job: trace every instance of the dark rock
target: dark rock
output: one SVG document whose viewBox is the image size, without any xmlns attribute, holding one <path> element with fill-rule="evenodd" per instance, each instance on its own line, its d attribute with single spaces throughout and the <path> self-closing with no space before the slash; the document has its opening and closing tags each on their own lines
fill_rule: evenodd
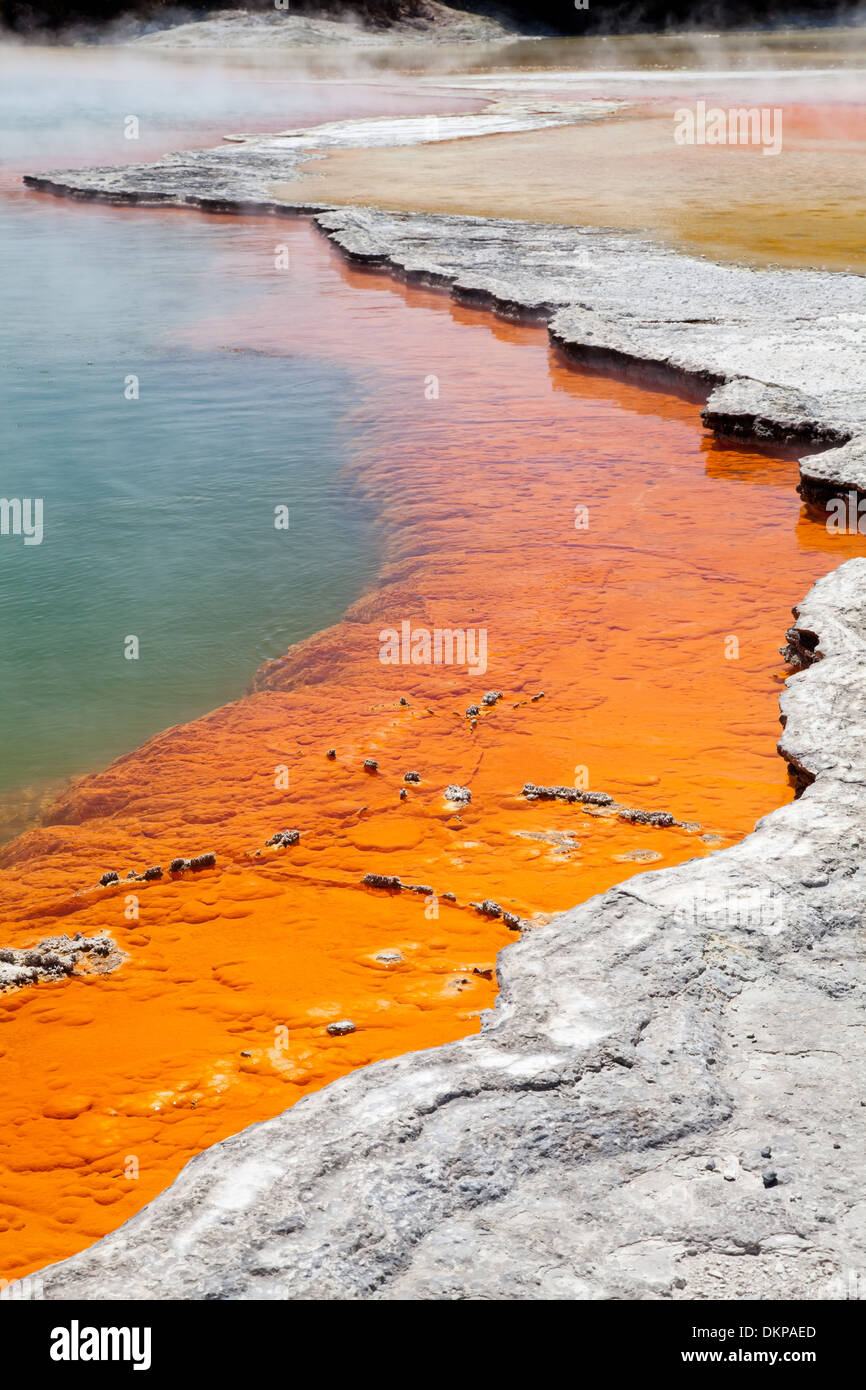
<svg viewBox="0 0 866 1390">
<path fill-rule="evenodd" d="M 344 1036 L 352 1033 L 356 1031 L 356 1024 L 352 1021 L 347 1019 L 341 1020 L 328 1024 L 326 1030 L 329 1035 L 334 1036 Z"/>
<path fill-rule="evenodd" d="M 404 773 L 403 780 L 407 783 L 420 783 L 420 774 L 416 771 L 409 771 Z"/>
<path fill-rule="evenodd" d="M 500 905 L 493 900 L 484 900 L 480 903 L 473 903 L 472 906 L 479 912 L 484 915 L 492 917 L 499 917 L 503 915 L 503 910 Z"/>
<path fill-rule="evenodd" d="M 205 868 L 214 867 L 216 863 L 216 856 L 214 852 L 208 852 L 192 857 L 188 862 L 188 867 L 192 870 L 198 871 Z"/>
<path fill-rule="evenodd" d="M 373 773 L 377 772 L 378 768 L 378 764 L 377 760 L 370 758 L 364 760 L 364 770 Z"/>
<path fill-rule="evenodd" d="M 403 889 L 403 884 L 398 876 L 391 876 L 373 873 L 366 873 L 362 879 L 362 884 L 376 888 L 394 891 Z"/>
<path fill-rule="evenodd" d="M 332 748 L 328 750 L 326 754 L 327 758 L 332 760 L 336 758 L 336 749 Z"/>
<path fill-rule="evenodd" d="M 503 910 L 502 915 L 502 919 L 505 925 L 511 930 L 520 930 L 522 925 L 519 916 Z"/>
<path fill-rule="evenodd" d="M 499 691 L 489 691 L 482 697 L 482 704 L 488 706 L 492 706 L 499 700 L 503 698 L 503 692 Z"/>
<path fill-rule="evenodd" d="M 478 705 L 472 704 L 466 708 L 466 717 L 471 719 L 476 717 L 480 713 L 480 709 Z"/>
<path fill-rule="evenodd" d="M 178 857 L 172 860 L 169 866 L 169 871 L 172 873 L 181 873 L 187 868 L 187 861 L 183 858 Z"/>
<path fill-rule="evenodd" d="M 778 1185 L 778 1179 L 776 1171 L 772 1169 L 767 1169 L 762 1172 L 762 1180 L 765 1188 L 771 1188 Z"/>
<path fill-rule="evenodd" d="M 564 785 L 542 786 L 527 782 L 524 786 L 521 794 L 528 800 L 541 800 L 556 799 L 571 803 L 576 802 L 586 804 L 604 806 L 613 804 L 613 797 L 606 793 L 594 791 L 586 791 Z"/>
<path fill-rule="evenodd" d="M 619 812 L 619 819 L 632 823 L 664 828 L 675 826 L 679 824 L 670 813 L 659 811 L 649 811 L 633 808 L 626 808 Z"/>
<path fill-rule="evenodd" d="M 398 797 L 402 800 L 408 799 L 408 794 L 405 789 L 401 789 Z"/>
<path fill-rule="evenodd" d="M 159 865 L 155 865 L 146 869 L 142 876 L 145 881 L 150 881 L 161 878 L 163 873 L 162 867 Z"/>
<path fill-rule="evenodd" d="M 401 706 L 408 706 L 409 702 L 405 697 L 401 697 L 399 702 Z"/>
<path fill-rule="evenodd" d="M 99 880 L 99 884 L 102 886 L 107 886 L 113 883 L 119 882 L 119 875 L 113 871 L 106 871 Z"/>
<path fill-rule="evenodd" d="M 443 900 L 454 902 L 456 901 L 456 895 L 451 892 L 446 892 L 440 895 Z"/>
<path fill-rule="evenodd" d="M 298 843 L 300 838 L 300 832 L 296 829 L 289 829 L 277 833 L 266 842 L 267 846 L 282 847 L 287 847 Z"/>
<path fill-rule="evenodd" d="M 767 1159 L 771 1157 L 771 1150 L 770 1146 L 766 1146 L 760 1150 L 762 1157 Z"/>
</svg>

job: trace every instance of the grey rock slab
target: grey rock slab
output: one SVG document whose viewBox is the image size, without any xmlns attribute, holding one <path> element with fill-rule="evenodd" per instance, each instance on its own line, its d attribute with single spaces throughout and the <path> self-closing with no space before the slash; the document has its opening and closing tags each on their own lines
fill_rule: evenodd
<svg viewBox="0 0 866 1390">
<path fill-rule="evenodd" d="M 762 819 L 753 833 L 732 849 L 633 879 L 525 934 L 498 956 L 499 998 L 475 1037 L 361 1069 L 194 1158 L 169 1188 L 117 1231 L 42 1275 L 47 1299 L 173 1298 L 356 1299 L 435 1298 L 841 1298 L 865 1260 L 862 905 L 865 893 L 866 560 L 857 559 L 819 581 L 795 612 L 795 621 L 818 636 L 812 665 L 789 678 L 784 697 L 784 752 L 816 775 L 802 796 Z M 766 1188 L 764 1148 L 770 1146 L 777 1183 Z"/>
<path fill-rule="evenodd" d="M 839 493 L 851 489 L 866 496 L 866 433 L 853 439 L 839 447 L 800 460 L 801 490 L 807 496 L 813 492 L 823 496 L 830 492 Z"/>
</svg>

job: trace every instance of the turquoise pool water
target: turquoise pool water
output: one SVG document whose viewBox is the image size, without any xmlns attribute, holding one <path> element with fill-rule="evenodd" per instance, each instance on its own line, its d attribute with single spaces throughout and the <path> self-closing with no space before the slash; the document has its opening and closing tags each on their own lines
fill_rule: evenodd
<svg viewBox="0 0 866 1390">
<path fill-rule="evenodd" d="M 4 164 L 0 227 L 4 268 L 0 305 L 0 499 L 42 502 L 41 544 L 16 534 L 14 505 L 0 540 L 0 795 L 50 784 L 99 766 L 158 731 L 242 694 L 260 661 L 337 618 L 375 570 L 376 550 L 368 518 L 340 476 L 351 442 L 345 421 L 365 399 L 365 382 L 342 361 L 307 356 L 292 332 L 290 291 L 286 291 L 285 351 L 280 357 L 228 349 L 221 331 L 263 289 L 262 262 L 251 265 L 250 238 L 243 222 L 75 205 L 22 190 L 18 175 L 30 168 L 119 161 L 143 150 L 116 149 L 118 113 L 139 109 L 148 131 L 160 123 L 169 148 L 187 121 L 193 143 L 213 143 L 213 127 L 232 129 L 274 106 L 274 90 L 204 77 L 119 89 L 110 68 L 78 70 L 73 55 L 26 55 L 22 74 L 7 53 L 0 122 Z M 275 123 L 310 116 L 310 95 L 286 86 Z"/>
</svg>

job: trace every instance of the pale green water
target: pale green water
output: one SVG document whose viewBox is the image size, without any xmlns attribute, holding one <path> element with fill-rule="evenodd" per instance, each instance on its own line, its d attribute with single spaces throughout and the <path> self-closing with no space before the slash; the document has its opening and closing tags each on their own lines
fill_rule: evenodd
<svg viewBox="0 0 866 1390">
<path fill-rule="evenodd" d="M 117 140 L 117 115 L 137 109 L 148 129 L 206 121 L 229 129 L 275 100 L 255 86 L 219 83 L 133 88 L 83 74 L 72 56 L 38 59 L 26 54 L 22 81 L 5 81 L 0 116 L 6 175 L 0 202 L 0 240 L 5 271 L 0 303 L 0 497 L 43 499 L 43 543 L 26 546 L 22 535 L 0 535 L 0 793 L 51 782 L 101 765 L 160 730 L 242 694 L 260 661 L 335 619 L 371 576 L 377 559 L 367 519 L 339 476 L 349 448 L 345 416 L 365 399 L 365 384 L 339 363 L 307 359 L 288 327 L 285 358 L 225 352 L 199 332 L 192 347 L 182 341 L 189 325 L 238 313 L 249 291 L 249 256 L 238 221 L 83 208 L 21 191 L 16 175 L 29 169 L 142 157 L 142 149 L 105 153 Z M 138 401 L 124 399 L 124 383 L 131 372 L 141 381 Z M 274 528 L 277 506 L 289 507 L 290 530 Z M 137 661 L 123 655 L 130 635 L 141 643 Z M 296 117 L 309 116 L 310 97 L 299 94 Z"/>
</svg>

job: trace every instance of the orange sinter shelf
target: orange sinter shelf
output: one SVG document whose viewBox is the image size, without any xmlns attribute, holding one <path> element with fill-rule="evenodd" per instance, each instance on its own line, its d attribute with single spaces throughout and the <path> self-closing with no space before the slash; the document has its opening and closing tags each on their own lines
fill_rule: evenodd
<svg viewBox="0 0 866 1390">
<path fill-rule="evenodd" d="M 354 410 L 344 485 L 376 512 L 382 558 L 378 583 L 340 621 L 261 670 L 251 695 L 164 734 L 63 792 L 41 824 L 0 850 L 1 944 L 19 947 L 59 933 L 110 933 L 127 956 L 119 968 L 0 995 L 0 1277 L 9 1279 L 76 1252 L 126 1219 L 169 1183 L 193 1154 L 359 1066 L 475 1032 L 496 995 L 495 954 L 515 936 L 504 921 L 472 906 L 491 899 L 532 931 L 547 918 L 647 868 L 667 867 L 732 843 L 793 794 L 777 751 L 780 644 L 794 604 L 818 577 L 864 547 L 862 537 L 833 536 L 800 508 L 793 458 L 717 443 L 703 431 L 696 402 L 570 367 L 550 351 L 545 330 L 506 323 L 384 276 L 353 271 L 306 222 L 233 221 L 215 272 L 246 280 L 242 317 L 187 325 L 188 343 L 341 360 L 364 378 L 364 406 Z M 614 806 L 524 798 L 525 782 L 607 792 Z M 622 819 L 620 807 L 670 812 L 678 824 L 666 828 Z M 172 876 L 169 861 L 212 850 L 217 866 Z M 291 243 L 291 275 L 266 274 L 275 239 Z M 418 891 L 363 886 L 369 873 L 398 877 Z M 125 885 L 126 873 L 160 864 L 162 878 Z M 445 799 L 449 785 L 472 790 L 468 804 Z M 295 844 L 265 844 L 287 828 L 301 832 Z M 350 1018 L 356 1031 L 334 1037 L 326 1025 Z M 97 886 L 104 871 L 117 870 L 120 883 Z M 462 634 L 475 667 L 458 661 Z"/>
</svg>

